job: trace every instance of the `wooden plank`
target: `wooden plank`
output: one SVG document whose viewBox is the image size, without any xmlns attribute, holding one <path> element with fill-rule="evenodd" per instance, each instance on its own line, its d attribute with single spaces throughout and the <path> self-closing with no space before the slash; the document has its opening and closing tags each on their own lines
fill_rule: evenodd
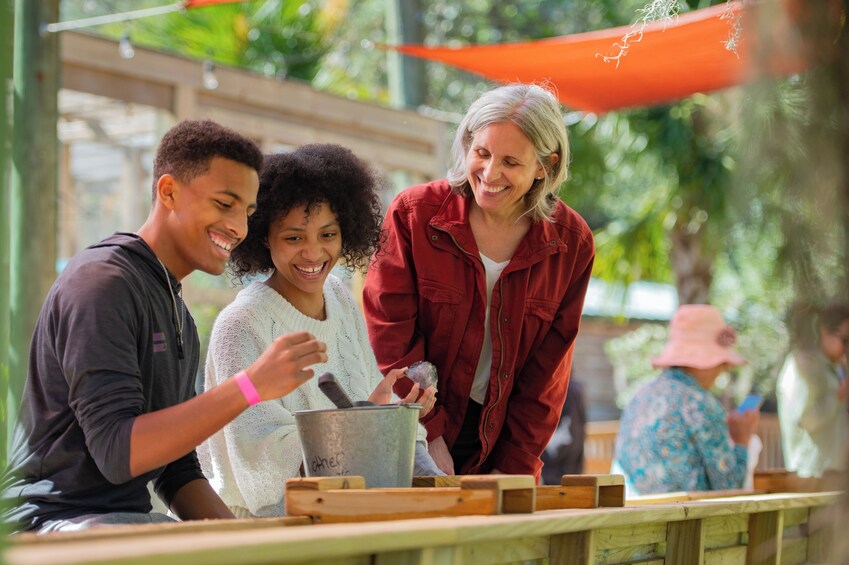
<svg viewBox="0 0 849 565">
<path fill-rule="evenodd" d="M 705 538 L 704 523 L 701 519 L 669 522 L 667 529 L 667 547 L 665 559 L 665 565 L 703 565 L 704 560 Z"/>
<path fill-rule="evenodd" d="M 749 520 L 747 554 L 747 565 L 778 565 L 781 561 L 781 555 L 783 531 L 783 510 L 767 511 L 750 514 Z"/>
<path fill-rule="evenodd" d="M 285 487 L 287 493 L 290 491 L 318 491 L 335 490 L 362 489 L 366 489 L 365 479 L 361 476 L 348 476 L 346 477 L 325 477 L 293 478 L 287 479 Z"/>
<path fill-rule="evenodd" d="M 596 565 L 596 559 L 595 536 L 593 530 L 587 530 L 585 531 L 576 532 L 551 536 L 549 550 L 549 559 L 551 564 L 566 565 Z"/>
<path fill-rule="evenodd" d="M 743 546 L 742 535 L 748 528 L 748 516 L 741 514 L 739 515 L 723 516 L 704 519 L 705 539 L 705 549 L 716 549 L 726 547 Z"/>
<path fill-rule="evenodd" d="M 463 490 L 490 490 L 495 492 L 498 498 L 497 513 L 502 514 L 534 512 L 536 497 L 536 482 L 534 477 L 530 475 L 468 475 L 461 478 L 459 487 Z"/>
<path fill-rule="evenodd" d="M 704 565 L 739 565 L 745 563 L 746 557 L 746 546 L 737 546 L 710 550 L 705 550 Z"/>
<path fill-rule="evenodd" d="M 291 516 L 309 516 L 317 523 L 336 523 L 397 520 L 446 516 L 487 515 L 497 514 L 499 493 L 493 490 L 463 490 L 452 488 L 419 489 L 373 489 L 355 490 L 301 491 L 295 490 L 286 492 L 285 501 L 286 515 Z"/>
<path fill-rule="evenodd" d="M 783 515 L 783 525 L 785 530 L 789 527 L 803 524 L 808 522 L 809 512 L 809 508 L 794 508 L 784 510 Z"/>
<path fill-rule="evenodd" d="M 454 563 L 459 563 L 479 565 L 491 565 L 503 563 L 523 562 L 534 560 L 546 560 L 549 556 L 549 538 L 538 536 L 508 540 L 501 542 L 492 542 L 462 545 L 456 548 L 454 555 Z"/>
<path fill-rule="evenodd" d="M 727 490 L 703 491 L 682 491 L 629 497 L 625 502 L 626 506 L 632 506 L 658 504 L 666 504 L 678 502 L 724 498 L 739 496 L 747 496 L 766 493 L 766 491 L 760 491 L 752 489 L 729 489 Z"/>
<path fill-rule="evenodd" d="M 789 540 L 785 539 L 782 544 L 781 559 L 781 565 L 794 565 L 806 563 L 810 563 L 807 558 L 807 539 L 803 538 Z"/>
<path fill-rule="evenodd" d="M 151 536 L 174 535 L 182 535 L 201 532 L 230 532 L 282 527 L 310 525 L 312 522 L 308 517 L 295 517 L 261 518 L 212 520 L 194 520 L 170 523 L 117 525 L 72 532 L 59 532 L 49 535 L 39 535 L 32 533 L 17 534 L 12 538 L 16 544 L 35 544 L 39 545 L 57 543 L 91 542 L 96 540 L 124 538 L 142 538 Z"/>
<path fill-rule="evenodd" d="M 667 531 L 666 523 L 660 522 L 637 524 L 626 526 L 603 528 L 597 529 L 595 541 L 596 549 L 600 551 L 610 549 L 664 542 L 666 541 Z"/>
<path fill-rule="evenodd" d="M 461 477 L 456 475 L 452 475 L 448 476 L 419 476 L 413 477 L 412 483 L 412 487 L 459 487 Z"/>
<path fill-rule="evenodd" d="M 647 562 L 654 562 L 663 563 L 666 552 L 666 542 L 651 544 L 644 544 L 626 547 L 611 549 L 597 552 L 596 557 L 596 565 L 617 565 L 625 563 L 639 563 L 641 565 Z"/>
</svg>

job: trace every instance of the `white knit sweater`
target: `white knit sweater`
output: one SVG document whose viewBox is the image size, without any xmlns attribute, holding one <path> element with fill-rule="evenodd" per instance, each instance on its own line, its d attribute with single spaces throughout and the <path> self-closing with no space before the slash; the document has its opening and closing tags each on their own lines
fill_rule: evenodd
<svg viewBox="0 0 849 565">
<path fill-rule="evenodd" d="M 352 400 L 366 400 L 382 378 L 359 309 L 343 281 L 329 274 L 324 286 L 326 320 L 320 321 L 303 315 L 277 292 L 262 282 L 254 282 L 238 293 L 236 299 L 219 314 L 212 331 L 205 369 L 205 390 L 210 389 L 251 365 L 276 337 L 305 330 L 327 344 L 328 362 L 312 366 L 316 376 L 330 371 Z M 293 413 L 300 410 L 335 408 L 317 386 L 317 378 L 313 378 L 282 399 L 266 401 L 249 408 L 198 448 L 201 465 L 212 486 L 237 516 L 283 516 L 285 479 L 298 476 L 302 454 Z M 419 425 L 419 440 L 425 440 L 424 428 Z"/>
</svg>

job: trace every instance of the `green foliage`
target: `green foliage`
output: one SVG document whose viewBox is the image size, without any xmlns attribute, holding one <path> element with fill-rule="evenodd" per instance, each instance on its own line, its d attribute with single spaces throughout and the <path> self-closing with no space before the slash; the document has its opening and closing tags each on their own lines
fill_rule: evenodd
<svg viewBox="0 0 849 565">
<path fill-rule="evenodd" d="M 619 337 L 608 340 L 605 344 L 605 352 L 614 369 L 614 383 L 617 391 L 616 402 L 620 408 L 624 408 L 639 389 L 645 384 L 657 376 L 658 372 L 652 368 L 651 359 L 657 356 L 661 353 L 668 335 L 667 326 L 659 324 L 644 324 L 635 330 Z"/>
</svg>

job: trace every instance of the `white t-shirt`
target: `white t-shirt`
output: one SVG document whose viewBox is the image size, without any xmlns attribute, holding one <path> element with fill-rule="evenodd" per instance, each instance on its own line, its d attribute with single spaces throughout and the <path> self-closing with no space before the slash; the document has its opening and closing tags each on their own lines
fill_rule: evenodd
<svg viewBox="0 0 849 565">
<path fill-rule="evenodd" d="M 470 394 L 470 398 L 479 404 L 484 403 L 489 385 L 492 362 L 492 343 L 490 327 L 490 306 L 492 291 L 496 282 L 505 268 L 509 264 L 510 260 L 498 263 L 487 257 L 481 253 L 481 258 L 485 271 L 486 277 L 487 297 L 484 338 L 480 356 Z"/>
</svg>

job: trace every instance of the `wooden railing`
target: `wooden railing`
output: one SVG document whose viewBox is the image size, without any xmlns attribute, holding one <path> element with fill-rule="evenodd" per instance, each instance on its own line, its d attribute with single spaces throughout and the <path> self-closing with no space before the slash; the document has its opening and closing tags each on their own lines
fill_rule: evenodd
<svg viewBox="0 0 849 565">
<path fill-rule="evenodd" d="M 602 474 L 609 473 L 614 453 L 616 436 L 618 432 L 619 420 L 588 422 L 586 426 L 585 451 L 585 473 Z M 781 444 L 781 437 L 778 419 L 775 414 L 761 414 L 757 432 L 763 444 L 763 448 L 758 461 L 757 470 L 784 468 L 784 463 Z"/>
</svg>

